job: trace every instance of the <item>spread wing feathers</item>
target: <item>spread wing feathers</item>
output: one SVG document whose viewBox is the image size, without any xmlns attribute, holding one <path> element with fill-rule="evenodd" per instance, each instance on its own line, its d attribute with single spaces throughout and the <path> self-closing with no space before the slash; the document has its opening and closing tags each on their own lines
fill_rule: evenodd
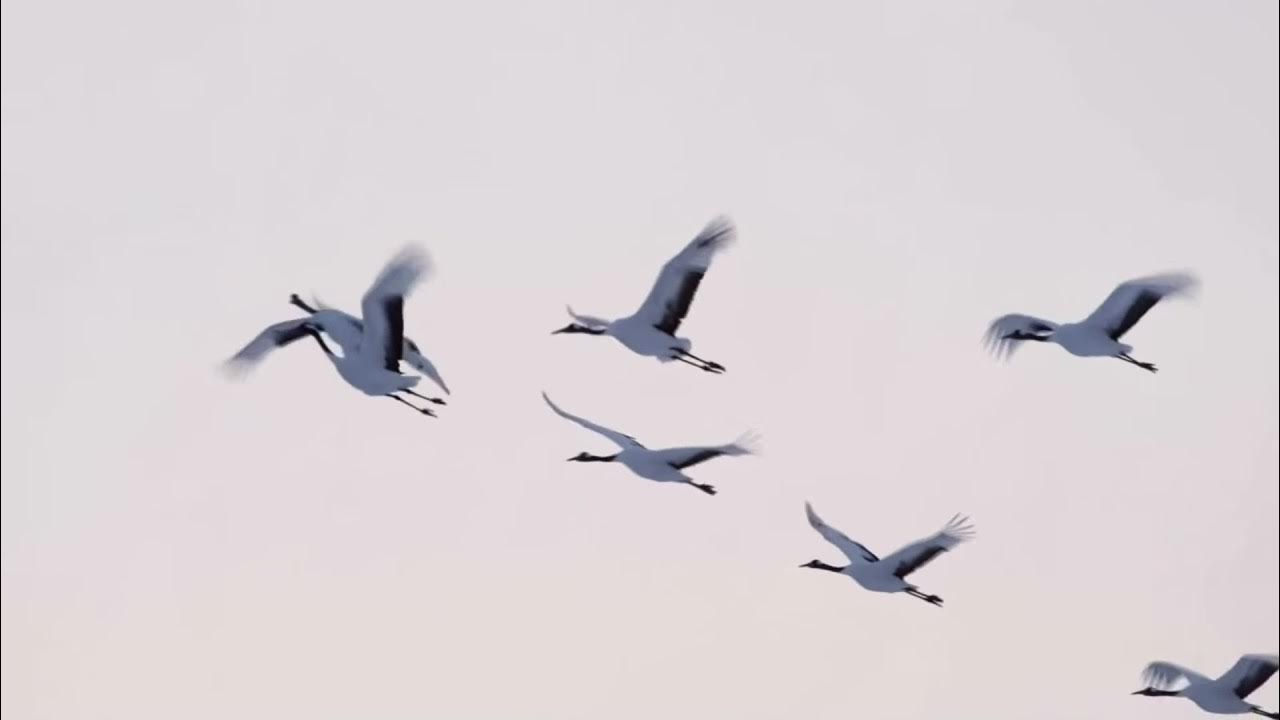
<svg viewBox="0 0 1280 720">
<path fill-rule="evenodd" d="M 904 578 L 941 554 L 961 543 L 974 537 L 973 527 L 966 516 L 956 515 L 946 524 L 942 530 L 929 537 L 911 544 L 886 557 L 883 562 L 892 568 L 893 574 L 899 578 Z"/>
<path fill-rule="evenodd" d="M 734 442 L 729 444 L 712 447 L 689 447 L 665 449 L 655 452 L 660 460 L 677 469 L 684 469 L 721 456 L 737 456 L 755 454 L 758 449 L 758 436 L 753 433 L 747 433 Z"/>
<path fill-rule="evenodd" d="M 429 268 L 429 260 L 424 250 L 410 245 L 398 253 L 384 268 L 362 299 L 361 307 L 363 326 L 360 354 L 369 356 L 369 360 L 393 372 L 397 371 L 403 351 L 403 299 L 424 276 Z"/>
<path fill-rule="evenodd" d="M 1197 285 L 1197 281 L 1193 276 L 1183 273 L 1170 273 L 1131 280 L 1116 287 L 1101 305 L 1087 317 L 1083 324 L 1102 326 L 1112 339 L 1118 340 L 1128 331 L 1153 307 L 1164 298 L 1189 294 Z"/>
<path fill-rule="evenodd" d="M 634 437 L 602 426 L 567 412 L 563 410 L 553 403 L 547 394 L 543 391 L 542 396 L 547 404 L 556 414 L 581 426 L 605 437 L 623 449 L 639 447 L 644 448 Z"/>
<path fill-rule="evenodd" d="M 1058 327 L 1056 323 L 1032 316 L 1017 314 L 1009 314 L 1000 317 L 993 321 L 984 335 L 984 346 L 999 359 L 1008 360 L 1026 338 L 1041 336 L 1051 335 Z"/>
<path fill-rule="evenodd" d="M 1237 697 L 1244 699 L 1269 680 L 1280 668 L 1280 659 L 1275 655 L 1252 654 L 1241 657 L 1225 674 L 1218 678 L 1218 682 L 1223 683 L 1232 690 Z"/>
<path fill-rule="evenodd" d="M 1161 689 L 1171 689 L 1182 683 L 1205 683 L 1210 682 L 1208 678 L 1196 672 L 1176 664 L 1162 661 L 1149 663 L 1142 674 L 1143 682 L 1154 688 Z"/>
<path fill-rule="evenodd" d="M 864 546 L 850 539 L 840 531 L 826 524 L 816 513 L 807 501 L 805 507 L 809 524 L 826 540 L 838 548 L 851 562 L 857 564 L 878 562 L 879 558 Z"/>
<path fill-rule="evenodd" d="M 307 327 L 310 318 L 303 318 L 273 324 L 264 330 L 226 362 L 225 369 L 233 376 L 244 374 L 262 360 L 265 356 L 278 347 L 282 347 L 307 336 L 309 332 Z"/>
<path fill-rule="evenodd" d="M 594 329 L 599 328 L 606 328 L 610 325 L 610 321 L 598 317 L 586 315 L 582 315 L 575 313 L 571 306 L 566 305 L 566 311 L 576 322 L 584 326 L 589 327 Z"/>
<path fill-rule="evenodd" d="M 687 314 L 700 283 L 712 260 L 713 255 L 736 240 L 736 229 L 732 221 L 725 215 L 714 219 L 680 252 L 664 265 L 651 291 L 634 317 L 668 334 L 674 334 Z"/>
</svg>

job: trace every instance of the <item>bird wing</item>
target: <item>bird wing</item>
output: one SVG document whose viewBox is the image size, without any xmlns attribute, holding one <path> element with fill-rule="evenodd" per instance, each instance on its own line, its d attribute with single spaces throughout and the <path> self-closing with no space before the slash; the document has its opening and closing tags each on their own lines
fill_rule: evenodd
<svg viewBox="0 0 1280 720">
<path fill-rule="evenodd" d="M 308 335 L 310 318 L 303 318 L 273 324 L 264 330 L 226 362 L 226 368 L 232 375 L 243 374 L 253 367 L 274 349 L 282 347 Z"/>
<path fill-rule="evenodd" d="M 1098 308 L 1085 319 L 1084 324 L 1102 327 L 1112 339 L 1118 340 L 1138 322 L 1149 310 L 1166 297 L 1188 294 L 1197 286 L 1197 279 L 1185 273 L 1170 273 L 1131 280 L 1116 287 Z"/>
<path fill-rule="evenodd" d="M 562 410 L 543 392 L 542 396 L 550 408 L 558 415 L 607 438 L 621 448 L 625 449 L 629 448 L 644 447 L 634 437 L 602 426 Z"/>
<path fill-rule="evenodd" d="M 1057 323 L 1031 316 L 1018 314 L 1009 314 L 1000 317 L 993 321 L 984 335 L 984 344 L 998 359 L 1005 360 L 1010 358 L 1023 341 L 1017 336 L 1037 336 L 1050 334 L 1058 328 Z"/>
<path fill-rule="evenodd" d="M 428 256 L 419 248 L 410 246 L 398 253 L 384 268 L 362 299 L 361 305 L 363 328 L 359 353 L 369 364 L 382 367 L 393 372 L 398 372 L 404 346 L 403 323 L 403 299 L 429 270 Z"/>
<path fill-rule="evenodd" d="M 1196 672 L 1182 666 L 1173 663 L 1162 661 L 1151 662 L 1145 669 L 1142 676 L 1144 682 L 1153 687 L 1160 689 L 1170 689 L 1182 682 L 1191 683 L 1204 683 L 1211 682 L 1208 678 Z"/>
<path fill-rule="evenodd" d="M 901 579 L 928 563 L 940 554 L 973 537 L 973 529 L 967 518 L 956 514 L 940 531 L 929 537 L 910 544 L 888 556 L 883 561 L 891 568 L 895 576 Z"/>
<path fill-rule="evenodd" d="M 1280 668 L 1280 659 L 1275 655 L 1251 654 L 1243 656 L 1224 674 L 1216 681 L 1224 684 L 1232 690 L 1236 696 L 1243 700 L 1271 678 Z"/>
<path fill-rule="evenodd" d="M 826 524 L 816 513 L 807 501 L 805 507 L 809 524 L 826 540 L 835 546 L 853 563 L 871 563 L 879 561 L 878 557 L 866 547 L 857 542 L 852 540 L 840 531 Z"/>
<path fill-rule="evenodd" d="M 728 217 L 722 216 L 714 219 L 683 249 L 664 265 L 651 291 L 633 317 L 673 336 L 687 314 L 700 283 L 716 252 L 732 243 L 736 238 L 736 228 Z"/>
<path fill-rule="evenodd" d="M 690 447 L 670 448 L 656 451 L 655 454 L 659 460 L 677 469 L 684 469 L 701 463 L 719 456 L 736 456 L 754 454 L 756 450 L 756 436 L 748 433 L 733 443 L 711 447 Z"/>
</svg>

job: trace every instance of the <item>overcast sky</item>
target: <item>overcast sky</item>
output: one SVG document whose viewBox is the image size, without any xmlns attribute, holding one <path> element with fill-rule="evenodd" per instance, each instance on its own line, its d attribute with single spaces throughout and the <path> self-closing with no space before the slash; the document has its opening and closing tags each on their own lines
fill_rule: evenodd
<svg viewBox="0 0 1280 720">
<path fill-rule="evenodd" d="M 3 715 L 31 719 L 973 718 L 987 720 L 1199 717 L 1190 702 L 1129 697 L 1146 662 L 1166 658 L 1217 676 L 1244 652 L 1275 652 L 1278 643 L 1277 416 L 1277 8 L 1275 2 L 549 2 L 399 3 L 14 0 L 3 9 Z M 386 258 L 409 241 L 428 247 L 437 269 L 407 304 L 406 325 L 455 391 L 436 421 L 349 389 L 312 346 L 289 347 L 240 384 L 226 380 L 217 365 L 268 323 L 296 316 L 288 293 L 312 293 L 351 310 Z M 717 259 L 681 332 L 729 371 L 721 377 L 634 356 L 610 339 L 548 334 L 568 321 L 563 307 L 610 318 L 634 311 L 664 261 L 721 211 L 738 221 L 741 242 Z M 1036 345 L 1001 366 L 980 348 L 986 323 L 1007 311 L 1078 320 L 1123 279 L 1183 268 L 1203 278 L 1198 300 L 1161 303 L 1126 338 L 1161 374 Z M 943 611 L 797 565 L 843 558 L 804 523 L 806 498 L 833 524 L 881 554 L 935 530 L 958 510 L 972 515 L 980 536 L 913 577 L 948 602 Z M 763 433 L 765 455 L 698 466 L 716 497 L 564 458 L 612 446 L 548 412 L 542 389 L 565 408 L 658 446 L 727 442 L 749 428 Z M 1275 679 L 1251 699 L 1277 708 Z"/>
</svg>

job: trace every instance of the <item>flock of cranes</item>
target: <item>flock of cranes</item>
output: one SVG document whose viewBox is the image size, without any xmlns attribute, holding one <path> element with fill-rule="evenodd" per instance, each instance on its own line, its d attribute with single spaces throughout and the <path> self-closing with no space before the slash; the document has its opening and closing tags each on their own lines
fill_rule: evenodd
<svg viewBox="0 0 1280 720">
<path fill-rule="evenodd" d="M 449 390 L 434 365 L 404 333 L 404 301 L 431 270 L 425 251 L 411 246 L 397 254 L 385 267 L 362 298 L 360 317 L 291 295 L 290 302 L 306 316 L 271 324 L 228 361 L 229 368 L 244 373 L 274 350 L 299 340 L 312 339 L 345 382 L 366 395 L 390 398 L 426 416 L 436 416 L 432 406 L 446 405 L 445 399 L 417 393 L 420 376 L 402 373 L 402 362 L 449 394 Z M 635 313 L 612 321 L 567 310 L 573 322 L 552 333 L 610 336 L 634 353 L 664 362 L 680 362 L 717 375 L 726 372 L 725 366 L 693 354 L 691 340 L 676 335 L 716 254 L 734 242 L 737 230 L 727 217 L 718 217 L 663 266 L 650 293 Z M 1112 357 L 1154 373 L 1155 365 L 1131 357 L 1132 347 L 1120 341 L 1146 313 L 1162 300 L 1192 293 L 1197 282 L 1188 274 L 1170 273 L 1123 282 L 1084 321 L 1060 324 L 1028 315 L 1010 314 L 993 320 L 985 336 L 987 346 L 998 358 L 1007 359 L 1025 342 L 1050 342 L 1079 357 Z M 839 567 L 816 559 L 800 566 L 845 575 L 867 590 L 882 593 L 903 593 L 941 608 L 942 597 L 922 591 L 906 578 L 941 555 L 975 536 L 968 518 L 956 515 L 939 531 L 882 558 L 827 523 L 806 502 L 805 509 L 809 525 L 844 555 L 848 564 Z M 616 462 L 640 477 L 656 482 L 683 484 L 713 496 L 716 488 L 696 481 L 684 471 L 714 458 L 753 455 L 758 437 L 749 433 L 728 444 L 650 449 L 633 437 L 562 410 L 544 391 L 543 398 L 553 413 L 605 438 L 618 448 L 613 454 L 577 453 L 569 462 Z M 1147 686 L 1134 695 L 1184 697 L 1209 713 L 1254 714 L 1280 719 L 1280 713 L 1268 712 L 1245 700 L 1280 669 L 1280 657 L 1253 654 L 1244 656 L 1223 676 L 1213 679 L 1169 662 L 1151 662 L 1143 676 Z"/>
</svg>

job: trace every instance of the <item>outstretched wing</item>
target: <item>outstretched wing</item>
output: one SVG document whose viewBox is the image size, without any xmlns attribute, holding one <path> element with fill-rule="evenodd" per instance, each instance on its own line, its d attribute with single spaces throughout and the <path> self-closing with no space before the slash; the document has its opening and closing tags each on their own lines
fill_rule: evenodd
<svg viewBox="0 0 1280 720">
<path fill-rule="evenodd" d="M 1205 683 L 1210 682 L 1208 678 L 1196 672 L 1176 664 L 1163 661 L 1151 662 L 1145 669 L 1142 676 L 1143 682 L 1154 688 L 1161 689 L 1172 689 L 1180 683 Z"/>
<path fill-rule="evenodd" d="M 956 514 L 942 530 L 929 537 L 911 544 L 886 557 L 883 561 L 892 568 L 893 574 L 899 578 L 904 578 L 931 561 L 940 554 L 973 537 L 973 529 L 967 518 Z"/>
<path fill-rule="evenodd" d="M 1280 659 L 1275 655 L 1251 654 L 1242 657 L 1223 675 L 1217 681 L 1228 686 L 1238 698 L 1244 699 L 1269 680 L 1280 668 Z"/>
<path fill-rule="evenodd" d="M 809 524 L 826 540 L 835 546 L 853 563 L 871 563 L 879 561 L 878 557 L 864 546 L 857 542 L 852 540 L 840 531 L 826 524 L 811 507 L 810 503 L 806 502 L 805 507 Z"/>
<path fill-rule="evenodd" d="M 426 253 L 419 248 L 410 246 L 398 253 L 384 268 L 362 299 L 363 330 L 359 352 L 370 364 L 375 364 L 393 372 L 398 372 L 404 346 L 403 319 L 403 300 L 428 271 L 429 263 Z"/>
<path fill-rule="evenodd" d="M 249 343 L 226 362 L 225 369 L 232 375 L 242 374 L 251 369 L 272 351 L 307 336 L 310 332 L 307 328 L 310 318 L 303 318 L 273 324 L 264 330 Z"/>
<path fill-rule="evenodd" d="M 1197 286 L 1197 279 L 1185 273 L 1172 273 L 1136 279 L 1123 283 L 1113 290 L 1103 303 L 1087 317 L 1083 324 L 1101 326 L 1113 340 L 1119 340 L 1153 307 L 1164 298 L 1188 294 Z"/>
<path fill-rule="evenodd" d="M 623 449 L 638 447 L 644 448 L 634 437 L 602 426 L 562 410 L 555 404 L 551 400 L 547 394 L 543 391 L 542 396 L 547 404 L 556 414 L 581 426 L 605 437 Z"/>
<path fill-rule="evenodd" d="M 754 454 L 757 450 L 757 443 L 758 439 L 756 435 L 748 433 L 733 443 L 719 446 L 707 447 L 693 447 L 671 448 L 654 452 L 660 460 L 677 469 L 684 469 L 721 456 L 736 456 Z"/>
<path fill-rule="evenodd" d="M 1008 361 L 1023 341 L 1046 337 L 1058 329 L 1054 322 L 1031 316 L 1018 314 L 1009 314 L 998 318 L 992 322 L 984 336 L 984 345 L 999 359 Z"/>
<path fill-rule="evenodd" d="M 633 317 L 670 335 L 674 335 L 688 312 L 699 285 L 712 260 L 715 253 L 732 243 L 736 238 L 736 228 L 728 217 L 722 216 L 714 219 L 679 253 L 665 264 L 648 296 Z"/>
</svg>

